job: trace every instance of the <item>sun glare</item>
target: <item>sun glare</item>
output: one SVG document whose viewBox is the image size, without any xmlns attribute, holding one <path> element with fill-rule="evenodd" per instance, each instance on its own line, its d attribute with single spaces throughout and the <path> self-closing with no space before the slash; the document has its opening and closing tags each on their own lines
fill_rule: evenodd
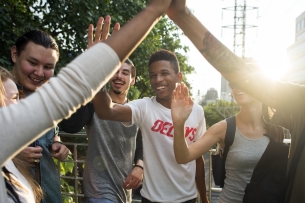
<svg viewBox="0 0 305 203">
<path fill-rule="evenodd" d="M 260 67 L 263 73 L 269 78 L 279 80 L 284 77 L 288 69 L 288 62 L 286 54 L 286 50 L 277 44 L 270 48 L 267 47 L 258 49 L 259 50 L 257 53 L 257 57 L 255 57 L 258 61 Z"/>
<path fill-rule="evenodd" d="M 263 60 L 260 62 L 260 66 L 264 74 L 268 77 L 272 79 L 280 80 L 283 76 L 284 77 L 287 70 L 288 66 L 286 58 L 284 59 L 278 60 L 280 59 L 274 59 L 270 58 L 267 60 Z"/>
</svg>

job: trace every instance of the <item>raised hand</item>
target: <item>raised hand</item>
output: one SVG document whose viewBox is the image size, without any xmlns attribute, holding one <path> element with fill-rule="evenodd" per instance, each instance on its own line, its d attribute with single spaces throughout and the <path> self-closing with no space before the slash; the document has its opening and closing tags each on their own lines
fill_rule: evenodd
<svg viewBox="0 0 305 203">
<path fill-rule="evenodd" d="M 174 125 L 175 124 L 182 124 L 182 126 L 189 116 L 192 110 L 193 104 L 193 102 L 189 94 L 187 86 L 183 83 L 180 84 L 179 83 L 174 91 L 173 90 L 172 96 L 171 109 L 171 113 Z"/>
<path fill-rule="evenodd" d="M 164 14 L 168 8 L 172 1 L 173 0 L 151 0 L 147 7 L 148 8 L 150 7 L 154 9 L 154 11 L 160 12 L 159 13 L 160 15 Z"/>
<path fill-rule="evenodd" d="M 92 24 L 89 25 L 88 30 L 88 42 L 87 49 L 88 49 L 95 44 L 96 44 L 107 39 L 109 35 L 109 31 L 111 22 L 111 18 L 110 16 L 106 16 L 105 19 L 102 17 L 100 17 L 98 21 L 94 32 L 94 25 Z M 117 22 L 114 26 L 112 33 L 113 34 L 120 29 L 120 24 L 118 23 Z"/>
<path fill-rule="evenodd" d="M 189 10 L 186 7 L 186 0 L 172 0 L 172 1 L 169 7 L 166 12 L 170 19 L 176 18 L 177 17 L 184 13 L 186 13 L 184 12 Z"/>
</svg>

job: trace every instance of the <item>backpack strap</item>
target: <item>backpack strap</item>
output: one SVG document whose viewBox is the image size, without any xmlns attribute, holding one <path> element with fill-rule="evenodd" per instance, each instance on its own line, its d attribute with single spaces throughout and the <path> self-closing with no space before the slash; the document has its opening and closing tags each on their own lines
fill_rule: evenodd
<svg viewBox="0 0 305 203">
<path fill-rule="evenodd" d="M 235 137 L 236 127 L 236 120 L 235 116 L 232 116 L 226 119 L 227 125 L 226 133 L 225 138 L 225 147 L 222 154 L 222 158 L 223 162 L 222 166 L 221 183 L 220 185 L 221 189 L 224 185 L 225 173 L 225 163 L 228 152 L 230 147 L 233 143 Z"/>
</svg>

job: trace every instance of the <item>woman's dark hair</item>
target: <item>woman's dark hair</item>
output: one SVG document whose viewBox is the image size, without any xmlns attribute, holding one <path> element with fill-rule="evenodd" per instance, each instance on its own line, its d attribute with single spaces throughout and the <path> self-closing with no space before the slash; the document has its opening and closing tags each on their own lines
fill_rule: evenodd
<svg viewBox="0 0 305 203">
<path fill-rule="evenodd" d="M 17 50 L 17 54 L 20 55 L 23 50 L 25 49 L 26 45 L 30 42 L 32 42 L 38 45 L 40 45 L 46 48 L 50 48 L 55 50 L 57 53 L 58 59 L 59 57 L 59 48 L 54 38 L 49 34 L 43 31 L 39 30 L 32 30 L 28 32 L 19 37 L 16 41 L 15 44 Z"/>
<path fill-rule="evenodd" d="M 284 128 L 274 124 L 271 124 L 271 119 L 269 115 L 269 110 L 268 106 L 263 104 L 262 110 L 263 114 L 263 117 L 266 124 L 266 130 L 268 135 L 274 139 L 275 140 L 273 141 L 282 142 L 285 137 L 284 130 Z"/>
</svg>

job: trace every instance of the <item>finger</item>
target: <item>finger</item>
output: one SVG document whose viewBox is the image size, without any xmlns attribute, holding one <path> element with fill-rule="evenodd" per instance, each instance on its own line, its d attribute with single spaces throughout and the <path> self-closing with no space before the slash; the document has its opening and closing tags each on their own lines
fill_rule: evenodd
<svg viewBox="0 0 305 203">
<path fill-rule="evenodd" d="M 34 154 L 33 154 L 32 158 L 37 159 L 43 158 L 42 157 L 42 153 L 36 153 Z"/>
<path fill-rule="evenodd" d="M 119 23 L 115 23 L 112 33 L 112 35 L 116 32 L 120 30 L 120 24 Z"/>
<path fill-rule="evenodd" d="M 172 95 L 172 100 L 175 101 L 176 101 L 176 90 L 177 89 L 173 90 Z"/>
<path fill-rule="evenodd" d="M 35 163 L 39 163 L 40 161 L 40 159 L 36 158 L 34 158 L 32 162 Z"/>
<path fill-rule="evenodd" d="M 179 95 L 180 91 L 181 84 L 177 84 L 176 91 L 176 96 L 179 96 L 180 94 Z"/>
<path fill-rule="evenodd" d="M 191 98 L 192 97 L 189 97 L 189 101 L 190 105 L 193 105 L 194 102 L 193 101 Z"/>
<path fill-rule="evenodd" d="M 111 22 L 111 18 L 108 14 L 105 19 L 104 25 L 102 31 L 102 39 L 101 39 L 102 41 L 107 39 L 109 34 L 110 26 Z"/>
<path fill-rule="evenodd" d="M 104 19 L 103 17 L 100 17 L 97 23 L 95 31 L 95 41 L 99 41 L 100 39 L 100 37 L 103 25 Z"/>
<path fill-rule="evenodd" d="M 141 181 L 139 181 L 134 187 L 133 189 L 138 189 L 136 188 L 140 187 L 141 183 Z"/>
<path fill-rule="evenodd" d="M 93 26 L 91 23 L 88 28 L 88 44 L 87 48 L 91 47 L 93 42 Z"/>
<path fill-rule="evenodd" d="M 187 86 L 184 85 L 182 92 L 183 90 L 183 94 L 186 100 L 187 99 L 188 101 L 189 93 Z"/>
</svg>

